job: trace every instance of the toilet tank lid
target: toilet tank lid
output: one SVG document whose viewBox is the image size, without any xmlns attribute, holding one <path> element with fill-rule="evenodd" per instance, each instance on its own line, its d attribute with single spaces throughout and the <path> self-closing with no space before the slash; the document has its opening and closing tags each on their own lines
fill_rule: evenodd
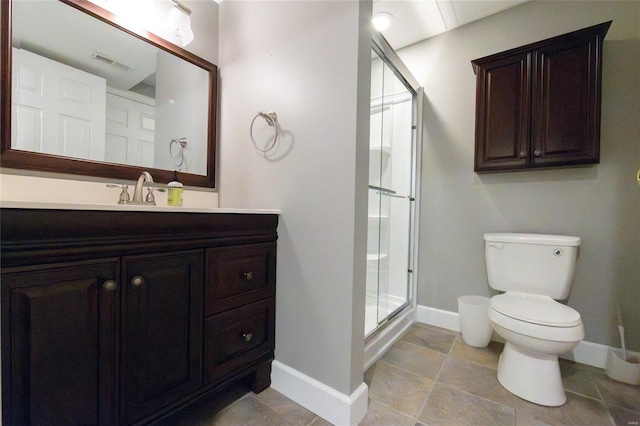
<svg viewBox="0 0 640 426">
<path fill-rule="evenodd" d="M 559 235 L 524 233 L 484 233 L 484 240 L 491 242 L 514 243 L 527 244 L 550 245 L 573 246 L 581 246 L 581 237 Z"/>
</svg>

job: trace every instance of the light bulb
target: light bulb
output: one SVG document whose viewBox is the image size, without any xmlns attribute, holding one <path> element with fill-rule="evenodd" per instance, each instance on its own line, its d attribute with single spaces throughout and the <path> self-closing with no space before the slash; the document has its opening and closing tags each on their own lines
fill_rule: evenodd
<svg viewBox="0 0 640 426">
<path fill-rule="evenodd" d="M 373 15 L 372 22 L 375 29 L 379 31 L 383 31 L 389 27 L 393 21 L 394 18 L 392 14 L 387 12 L 378 12 Z"/>
</svg>

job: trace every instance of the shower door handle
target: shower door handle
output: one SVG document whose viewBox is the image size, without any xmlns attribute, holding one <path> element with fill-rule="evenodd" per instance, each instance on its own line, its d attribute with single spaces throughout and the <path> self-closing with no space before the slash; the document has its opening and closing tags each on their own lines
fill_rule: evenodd
<svg viewBox="0 0 640 426">
<path fill-rule="evenodd" d="M 414 197 L 407 195 L 397 195 L 396 191 L 389 189 L 384 188 L 371 185 L 369 185 L 369 189 L 375 190 L 375 191 L 381 195 L 397 198 L 408 199 L 413 202 L 415 199 Z"/>
</svg>

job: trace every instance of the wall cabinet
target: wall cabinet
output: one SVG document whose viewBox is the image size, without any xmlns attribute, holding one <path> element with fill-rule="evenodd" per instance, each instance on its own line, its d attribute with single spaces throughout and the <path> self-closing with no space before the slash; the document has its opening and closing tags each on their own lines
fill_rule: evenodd
<svg viewBox="0 0 640 426">
<path fill-rule="evenodd" d="M 472 61 L 476 79 L 476 135 L 474 171 L 479 172 L 517 170 L 543 167 L 591 164 L 599 162 L 601 85 L 602 77 L 602 43 L 612 21 Z"/>
<path fill-rule="evenodd" d="M 139 424 L 159 419 L 239 378 L 250 376 L 252 389 L 257 392 L 268 386 L 275 339 L 275 278 L 277 214 L 205 214 L 1 209 L 2 254 L 2 397 L 3 421 L 7 424 Z M 173 223 L 189 223 L 181 228 Z"/>
</svg>

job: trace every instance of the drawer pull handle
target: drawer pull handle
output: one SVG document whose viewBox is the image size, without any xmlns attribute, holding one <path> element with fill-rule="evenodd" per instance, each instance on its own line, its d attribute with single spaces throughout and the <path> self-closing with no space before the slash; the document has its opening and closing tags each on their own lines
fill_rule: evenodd
<svg viewBox="0 0 640 426">
<path fill-rule="evenodd" d="M 246 333 L 242 335 L 242 336 L 247 343 L 251 341 L 253 337 L 254 336 L 250 333 Z"/>
<path fill-rule="evenodd" d="M 244 271 L 243 276 L 246 280 L 252 280 L 253 276 L 253 273 L 251 272 L 245 272 Z"/>
<path fill-rule="evenodd" d="M 109 291 L 115 291 L 117 287 L 117 283 L 113 280 L 108 280 L 103 283 L 103 289 Z"/>
<path fill-rule="evenodd" d="M 134 287 L 138 287 L 144 284 L 144 278 L 141 276 L 134 276 L 131 280 L 131 285 Z"/>
</svg>

